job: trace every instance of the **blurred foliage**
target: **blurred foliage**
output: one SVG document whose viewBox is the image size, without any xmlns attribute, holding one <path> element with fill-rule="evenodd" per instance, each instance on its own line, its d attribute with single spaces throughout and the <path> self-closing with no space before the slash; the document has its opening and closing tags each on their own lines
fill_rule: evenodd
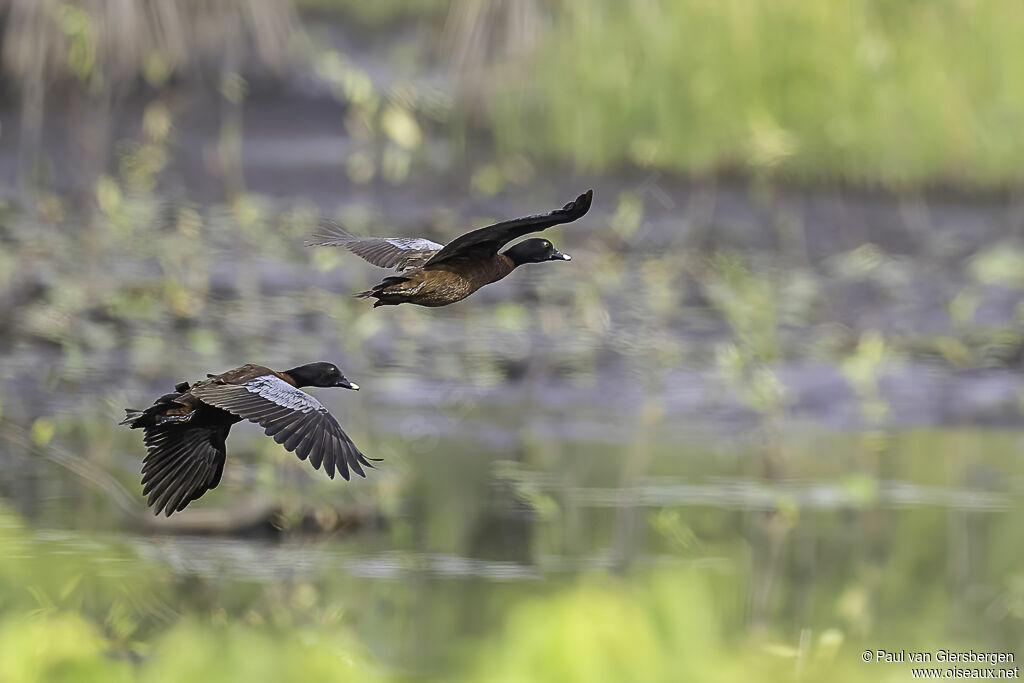
<svg viewBox="0 0 1024 683">
<path fill-rule="evenodd" d="M 314 51 L 314 68 L 318 76 L 327 83 L 333 96 L 348 107 L 343 125 L 355 148 L 344 161 L 349 180 L 362 186 L 379 177 L 393 184 L 406 182 L 415 161 L 422 161 L 424 141 L 423 124 L 447 117 L 450 104 L 440 97 L 428 97 L 407 82 L 398 82 L 387 92 L 381 92 L 375 87 L 369 74 L 342 53 L 332 49 Z"/>
<path fill-rule="evenodd" d="M 182 621 L 146 646 L 135 662 L 129 661 L 124 652 L 112 651 L 100 628 L 75 613 L 54 612 L 43 614 L 7 617 L 0 621 L 0 646 L 6 654 L 0 665 L 0 679 L 10 683 L 116 681 L 226 681 L 237 680 L 275 682 L 286 680 L 350 681 L 384 680 L 373 663 L 363 655 L 361 646 L 345 635 L 305 629 L 272 630 L 239 624 L 220 625 L 197 621 Z"/>
<path fill-rule="evenodd" d="M 971 258 L 969 266 L 970 275 L 980 283 L 999 285 L 1018 288 L 1024 287 L 1024 249 L 1014 244 L 992 244 Z"/>
<path fill-rule="evenodd" d="M 342 12 L 369 26 L 377 26 L 401 20 L 419 19 L 424 17 L 443 18 L 453 0 L 376 0 L 372 2 L 365 2 L 358 0 L 295 0 L 296 6 L 303 10 L 313 10 L 327 12 Z"/>
<path fill-rule="evenodd" d="M 949 182 L 973 186 L 1019 184 L 1018 163 L 1024 144 L 1017 132 L 1024 123 L 1024 89 L 1009 74 L 1024 58 L 1024 49 L 1017 37 L 1024 28 L 1024 11 L 1014 2 L 847 0 L 812 4 L 802 0 L 636 1 L 556 2 L 550 24 L 536 51 L 495 76 L 490 111 L 502 147 L 570 158 L 586 168 L 604 169 L 626 163 L 699 175 L 737 168 L 804 181 L 826 178 L 897 187 L 920 183 Z"/>
<path fill-rule="evenodd" d="M 242 680 L 271 682 L 292 680 L 343 681 L 385 680 L 358 643 L 339 629 L 334 633 L 311 629 L 268 630 L 237 624 L 212 628 L 203 624 L 186 622 L 178 626 L 155 642 L 140 675 L 140 680 L 153 682 Z"/>
<path fill-rule="evenodd" d="M 169 681 L 377 680 L 382 675 L 366 651 L 337 620 L 323 620 L 314 627 L 303 626 L 281 611 L 312 617 L 306 601 L 290 601 L 262 606 L 257 600 L 249 603 L 248 622 L 227 623 L 216 608 L 204 607 L 188 617 L 189 600 L 169 599 L 173 578 L 164 567 L 139 559 L 125 545 L 88 537 L 43 541 L 33 538 L 14 515 L 0 509 L 0 653 L 0 680 L 12 683 L 43 681 Z M 285 620 L 287 628 L 272 625 Z M 255 610 L 270 609 L 263 617 Z M 62 561 L 53 561 L 56 552 Z"/>
<path fill-rule="evenodd" d="M 35 683 L 44 681 L 97 683 L 133 680 L 131 666 L 127 661 L 117 661 L 106 655 L 104 639 L 97 633 L 97 628 L 75 614 L 49 614 L 27 618 L 7 617 L 0 622 L 0 644 L 5 654 L 0 663 L 0 679 L 12 683 Z"/>
<path fill-rule="evenodd" d="M 842 648 L 843 633 L 832 629 L 819 634 L 811 646 L 775 642 L 739 641 L 723 636 L 719 607 L 708 581 L 696 571 L 664 571 L 639 580 L 626 581 L 609 577 L 586 577 L 576 586 L 557 595 L 522 605 L 511 614 L 503 633 L 481 652 L 478 666 L 466 680 L 481 681 L 562 681 L 568 683 L 631 681 L 790 681 L 805 675 L 809 680 L 863 680 L 856 656 Z"/>
<path fill-rule="evenodd" d="M 682 500 L 651 514 L 651 547 L 664 565 L 616 575 L 592 569 L 579 574 L 543 573 L 544 558 L 530 576 L 472 574 L 432 581 L 422 565 L 432 555 L 404 553 L 401 543 L 363 565 L 331 563 L 351 555 L 329 555 L 310 567 L 307 545 L 245 548 L 236 541 L 213 539 L 210 543 L 125 540 L 84 532 L 33 531 L 9 511 L 0 514 L 0 677 L 13 683 L 43 681 L 404 680 L 409 675 L 486 681 L 864 680 L 860 651 L 897 638 L 906 649 L 1012 647 L 1024 626 L 1020 602 L 1019 551 L 1005 542 L 1016 533 L 1015 514 L 996 515 L 924 505 L 900 512 L 878 502 L 897 492 L 866 477 L 843 479 L 843 448 L 824 461 L 814 439 L 799 446 L 806 472 L 835 482 L 836 488 L 790 489 L 790 522 L 797 531 L 778 565 L 764 564 L 755 550 L 759 536 L 750 525 L 759 513 Z M 913 477 L 923 487 L 946 480 L 938 471 L 969 470 L 958 458 L 960 448 L 975 444 L 988 453 L 1007 453 L 1007 439 L 973 443 L 961 432 L 905 436 L 890 453 L 902 476 Z M 761 575 L 773 576 L 773 626 L 751 626 L 747 605 Z M 962 572 L 920 574 L 965 541 L 977 558 Z M 390 558 L 405 579 L 358 580 L 348 574 L 354 566 L 380 566 Z M 287 575 L 245 580 L 227 569 L 257 572 L 279 561 L 284 553 Z M 989 586 L 983 595 L 947 597 L 942 582 Z M 984 525 L 986 540 L 957 538 L 961 524 Z M 446 521 L 467 524 L 487 513 L 488 501 L 477 501 L 475 511 Z M 588 512 L 587 535 L 600 533 L 598 509 Z M 947 629 L 956 614 L 983 615 L 975 620 Z M 878 674 L 904 677 L 908 672 L 895 664 Z M 540 488 L 559 498 L 563 492 L 540 479 Z M 466 556 L 465 566 L 487 570 L 487 564 Z M 437 566 L 443 574 L 458 566 L 453 559 Z M 422 652 L 406 650 L 407 638 L 415 638 Z M 496 562 L 490 570 L 530 566 Z M 562 525 L 558 515 L 545 518 L 543 526 Z M 832 507 L 831 494 L 847 503 Z M 592 448 L 578 454 L 593 461 Z"/>
<path fill-rule="evenodd" d="M 861 399 L 865 418 L 869 424 L 876 424 L 882 421 L 888 411 L 888 406 L 885 400 L 881 397 L 878 384 L 880 375 L 886 361 L 887 349 L 883 336 L 876 331 L 867 331 L 860 339 L 855 352 L 843 360 L 841 368 L 844 374 Z"/>
<path fill-rule="evenodd" d="M 718 367 L 746 405 L 761 415 L 778 415 L 785 402 L 785 388 L 770 367 L 781 360 L 782 351 L 778 333 L 780 318 L 777 302 L 785 296 L 774 284 L 752 275 L 734 255 L 720 253 L 715 256 L 706 279 L 706 290 L 713 305 L 721 313 L 732 329 L 732 340 L 721 344 L 716 355 Z"/>
<path fill-rule="evenodd" d="M 102 89 L 123 88 L 142 75 L 153 86 L 163 86 L 171 75 L 210 66 L 220 67 L 229 52 L 234 60 L 250 53 L 270 68 L 279 68 L 285 64 L 297 26 L 291 3 L 285 0 L 264 0 L 255 4 L 244 0 L 224 0 L 214 3 L 192 0 L 165 2 L 150 0 L 122 3 L 101 0 L 1 0 L 0 7 L 6 14 L 2 55 L 4 70 L 16 77 L 24 90 L 72 76 L 96 96 Z"/>
<path fill-rule="evenodd" d="M 363 110 L 350 113 L 350 134 L 369 122 L 394 143 L 382 149 L 355 151 L 347 160 L 351 176 L 365 182 L 378 171 L 395 183 L 407 176 L 411 151 L 420 147 L 423 120 L 445 124 L 457 149 L 466 142 L 466 122 L 484 125 L 513 164 L 484 162 L 472 185 L 490 194 L 540 160 L 557 157 L 599 170 L 627 165 L 700 175 L 736 170 L 804 182 L 826 179 L 897 188 L 938 183 L 984 186 L 1017 184 L 1016 160 L 1024 150 L 1015 133 L 1024 119 L 1024 94 L 1006 69 L 1024 57 L 1016 37 L 1024 25 L 1024 14 L 1014 3 L 961 0 L 896 5 L 882 0 L 847 0 L 814 7 L 797 0 L 717 3 L 698 0 L 487 3 L 445 0 L 392 0 L 370 3 L 336 0 L 199 3 L 129 3 L 118 16 L 119 4 L 102 0 L 4 0 L 9 11 L 2 63 L 21 85 L 26 121 L 41 112 L 47 86 L 71 78 L 99 103 L 131 86 L 140 73 L 153 88 L 162 88 L 174 77 L 214 69 L 224 97 L 238 104 L 254 66 L 275 70 L 304 59 L 325 76 L 324 58 L 334 59 L 333 49 L 310 43 L 293 8 L 340 13 L 345 20 L 381 30 L 399 21 L 431 28 L 442 49 L 416 46 L 417 61 L 447 57 L 460 77 L 454 103 L 435 88 L 398 83 L 398 92 L 373 92 L 391 106 L 366 107 L 372 82 L 352 66 L 345 99 Z M 225 112 L 220 164 L 225 175 L 238 163 L 232 117 Z"/>
</svg>

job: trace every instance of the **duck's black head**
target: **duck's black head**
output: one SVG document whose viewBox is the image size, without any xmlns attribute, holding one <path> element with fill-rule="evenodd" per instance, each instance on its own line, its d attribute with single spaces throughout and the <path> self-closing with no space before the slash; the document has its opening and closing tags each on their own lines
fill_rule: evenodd
<svg viewBox="0 0 1024 683">
<path fill-rule="evenodd" d="M 295 382 L 298 387 L 314 386 L 319 387 L 341 387 L 356 390 L 360 389 L 358 385 L 349 381 L 337 366 L 328 362 L 314 362 L 285 371 Z"/>
<path fill-rule="evenodd" d="M 516 266 L 528 263 L 538 263 L 548 261 L 570 261 L 572 256 L 557 251 L 549 240 L 541 238 L 531 238 L 517 244 L 503 253 L 511 259 Z"/>
</svg>

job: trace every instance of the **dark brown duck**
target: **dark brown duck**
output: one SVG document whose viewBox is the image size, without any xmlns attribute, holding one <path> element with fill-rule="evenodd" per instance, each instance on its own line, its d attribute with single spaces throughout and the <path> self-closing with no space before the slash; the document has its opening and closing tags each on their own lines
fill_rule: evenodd
<svg viewBox="0 0 1024 683">
<path fill-rule="evenodd" d="M 550 261 L 570 261 L 571 257 L 556 250 L 549 240 L 533 237 L 499 253 L 507 243 L 522 236 L 557 225 L 575 221 L 587 213 L 592 203 L 592 191 L 588 191 L 556 211 L 506 221 L 466 233 L 444 246 L 423 238 L 372 238 L 352 235 L 335 221 L 321 220 L 319 232 L 309 242 L 309 246 L 343 246 L 372 264 L 384 268 L 393 268 L 404 274 L 386 278 L 375 287 L 355 296 L 376 298 L 374 307 L 407 303 L 431 307 L 445 306 L 462 300 L 487 284 L 501 280 L 520 265 Z"/>
<path fill-rule="evenodd" d="M 225 441 L 232 425 L 244 419 L 257 423 L 278 443 L 318 469 L 322 466 L 332 480 L 336 470 L 348 481 L 350 469 L 365 478 L 362 467 L 373 467 L 341 428 L 337 421 L 317 399 L 299 388 L 304 387 L 340 387 L 358 390 L 358 385 L 351 383 L 333 363 L 317 362 L 280 372 L 258 365 L 248 364 L 195 383 L 183 382 L 175 386 L 175 392 L 160 397 L 145 411 L 126 409 L 126 418 L 121 424 L 143 429 L 147 455 L 143 462 L 142 475 L 143 494 L 148 496 L 147 504 L 158 514 L 163 511 L 170 516 L 218 485 L 223 471 L 226 454 Z"/>
</svg>

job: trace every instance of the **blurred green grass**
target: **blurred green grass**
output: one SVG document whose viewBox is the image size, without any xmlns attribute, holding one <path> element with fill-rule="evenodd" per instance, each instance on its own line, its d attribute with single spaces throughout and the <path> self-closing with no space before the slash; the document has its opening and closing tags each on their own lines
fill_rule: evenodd
<svg viewBox="0 0 1024 683">
<path fill-rule="evenodd" d="M 260 69 L 273 70 L 292 58 L 323 63 L 322 56 L 291 51 L 303 29 L 326 20 L 382 34 L 399 23 L 422 25 L 434 38 L 410 41 L 399 52 L 423 74 L 443 60 L 457 68 L 455 111 L 446 102 L 430 113 L 391 106 L 384 129 L 416 130 L 416 137 L 398 140 L 398 158 L 386 160 L 397 180 L 407 175 L 409 148 L 418 147 L 419 125 L 443 118 L 452 143 L 464 145 L 469 121 L 491 135 L 509 158 L 567 161 L 595 171 L 638 166 L 697 176 L 736 172 L 803 183 L 838 181 L 897 189 L 938 184 L 982 189 L 1020 184 L 1019 160 L 1024 152 L 1024 86 L 1014 75 L 1024 61 L 1024 8 L 1013 2 L 848 0 L 812 4 L 798 0 L 647 0 L 568 2 L 477 3 L 466 0 L 387 0 L 370 4 L 343 0 L 275 0 L 275 10 L 249 17 L 252 6 L 241 3 L 219 17 L 225 28 L 260 24 L 275 31 L 237 32 L 236 41 L 267 57 Z M 36 18 L 8 31 L 20 40 L 4 55 L 4 64 L 25 96 L 58 79 L 81 81 L 87 99 L 116 82 L 129 85 L 141 72 L 152 87 L 164 88 L 171 73 L 185 73 L 203 60 L 191 56 L 218 53 L 219 40 L 196 40 L 187 21 L 168 33 L 145 12 L 135 12 L 131 31 L 111 31 L 100 3 L 58 3 L 68 26 L 55 24 L 46 12 L 21 13 Z M 376 98 L 367 95 L 368 79 L 348 72 L 344 98 L 361 108 L 374 101 L 360 116 L 375 120 Z M 39 43 L 58 56 L 36 70 L 30 48 Z M 369 176 L 364 150 L 347 160 L 354 176 Z M 404 101 L 417 88 L 414 81 L 392 100 Z M 151 52 L 142 37 L 151 35 L 161 47 Z M 306 13 L 306 22 L 293 21 L 293 6 Z M 478 184 L 485 189 L 495 183 L 483 176 Z M 169 44 L 189 47 L 171 55 Z"/>
<path fill-rule="evenodd" d="M 1024 6 L 1011 2 L 847 0 L 813 4 L 799 0 L 594 1 L 583 3 L 559 2 L 550 29 L 526 68 L 520 61 L 509 65 L 489 107 L 497 139 L 506 150 L 525 149 L 572 160 L 592 170 L 633 164 L 699 175 L 739 169 L 802 181 L 821 179 L 897 187 L 932 183 L 974 186 L 1018 184 L 1024 144 L 1024 83 L 1013 75 L 1024 62 Z"/>
<path fill-rule="evenodd" d="M 330 12 L 342 12 L 369 26 L 378 26 L 404 18 L 427 17 L 443 17 L 452 0 L 376 0 L 372 2 L 362 2 L 358 0 L 295 0 L 295 4 L 300 10 Z"/>
<path fill-rule="evenodd" d="M 223 602 L 192 596 L 172 601 L 167 589 L 204 593 L 199 583 L 177 581 L 166 568 L 140 558 L 129 548 L 84 533 L 58 544 L 37 538 L 13 514 L 0 510 L 0 657 L 0 679 L 7 683 L 77 681 L 362 681 L 407 679 L 406 675 L 378 663 L 370 648 L 353 635 L 344 600 L 303 583 L 290 590 L 268 587 L 264 600 L 251 601 L 244 616 L 229 616 Z M 617 576 L 595 572 L 568 585 L 541 588 L 542 595 L 510 604 L 503 629 L 458 645 L 463 656 L 446 679 L 474 681 L 784 681 L 804 676 L 808 680 L 858 680 L 864 675 L 857 653 L 862 647 L 837 627 L 801 636 L 801 642 L 765 631 L 729 636 L 729 624 L 743 608 L 744 571 L 737 573 L 678 567 Z M 913 643 L 936 642 L 927 628 L 912 639 Z M 52 562 L 53 550 L 61 550 L 61 562 Z M 221 585 L 220 591 L 245 590 Z"/>
</svg>

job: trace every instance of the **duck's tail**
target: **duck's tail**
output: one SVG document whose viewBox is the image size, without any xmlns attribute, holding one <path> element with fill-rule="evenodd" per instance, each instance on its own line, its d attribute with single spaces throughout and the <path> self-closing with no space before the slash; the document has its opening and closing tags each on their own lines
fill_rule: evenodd
<svg viewBox="0 0 1024 683">
<path fill-rule="evenodd" d="M 179 395 L 169 394 L 158 399 L 154 405 L 144 410 L 125 409 L 126 417 L 118 424 L 130 426 L 132 428 L 148 428 L 163 424 L 178 423 L 186 423 L 192 418 L 194 411 L 183 405 L 175 404 L 174 400 Z"/>
<path fill-rule="evenodd" d="M 403 302 L 401 298 L 396 299 L 390 295 L 401 294 L 390 288 L 408 281 L 408 278 L 403 276 L 391 276 L 385 278 L 382 282 L 378 284 L 371 289 L 355 294 L 355 298 L 376 298 L 377 300 L 374 304 L 374 308 L 386 305 L 396 305 Z"/>
<path fill-rule="evenodd" d="M 383 297 L 384 293 L 376 288 L 374 289 L 358 293 L 353 296 L 356 298 L 369 298 L 374 297 L 377 299 L 374 303 L 373 307 L 375 308 L 386 305 L 394 305 L 400 302 L 386 301 Z"/>
<path fill-rule="evenodd" d="M 128 425 L 134 428 L 143 425 L 137 423 L 145 417 L 146 413 L 143 411 L 132 409 L 125 409 L 126 416 L 125 419 L 120 422 L 119 425 Z"/>
</svg>

